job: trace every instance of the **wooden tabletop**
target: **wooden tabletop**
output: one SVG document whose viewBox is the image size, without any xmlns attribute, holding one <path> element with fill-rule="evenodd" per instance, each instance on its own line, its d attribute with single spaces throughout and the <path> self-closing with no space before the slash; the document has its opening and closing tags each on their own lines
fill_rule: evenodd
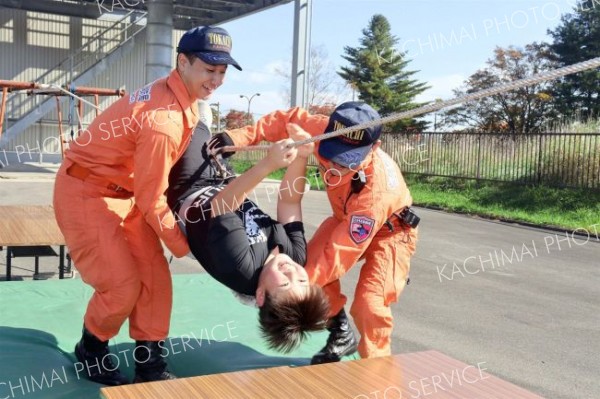
<svg viewBox="0 0 600 399">
<path fill-rule="evenodd" d="M 42 205 L 38 206 L 32 205 L 26 206 L 13 205 L 9 206 L 0 206 L 0 246 L 23 246 L 46 245 L 65 245 L 64 238 L 56 222 L 53 207 L 49 205 Z"/>
<path fill-rule="evenodd" d="M 357 399 L 394 398 L 456 399 L 460 398 L 479 399 L 535 399 L 541 397 L 491 375 L 486 372 L 487 365 L 483 362 L 471 366 L 436 351 L 425 351 L 394 356 L 292 368 L 282 367 L 228 373 L 141 384 L 102 388 L 101 395 L 103 399 L 181 399 L 204 398 L 233 399 L 242 398 L 269 399 L 340 398 Z"/>
</svg>

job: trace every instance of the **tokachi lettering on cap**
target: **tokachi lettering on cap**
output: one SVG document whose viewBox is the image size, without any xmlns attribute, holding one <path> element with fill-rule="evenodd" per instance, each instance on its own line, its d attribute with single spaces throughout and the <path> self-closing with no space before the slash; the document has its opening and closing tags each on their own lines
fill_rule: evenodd
<svg viewBox="0 0 600 399">
<path fill-rule="evenodd" d="M 232 65 L 239 70 L 243 70 L 240 66 L 231 56 L 232 42 L 231 37 L 225 29 L 217 27 L 204 26 L 191 29 L 186 32 L 181 38 L 177 48 L 177 53 L 193 54 L 205 62 L 211 65 L 223 65 L 227 64 Z"/>
<path fill-rule="evenodd" d="M 382 131 L 382 125 L 377 125 L 366 129 L 362 129 L 343 135 L 324 140 L 320 143 L 318 151 L 319 155 L 324 158 L 346 167 L 357 166 L 364 160 L 374 144 L 376 143 L 380 136 Z M 354 101 L 343 103 L 336 108 L 330 117 L 325 133 L 330 133 L 338 130 L 376 120 L 380 118 L 379 114 L 370 106 L 363 102 Z"/>
</svg>

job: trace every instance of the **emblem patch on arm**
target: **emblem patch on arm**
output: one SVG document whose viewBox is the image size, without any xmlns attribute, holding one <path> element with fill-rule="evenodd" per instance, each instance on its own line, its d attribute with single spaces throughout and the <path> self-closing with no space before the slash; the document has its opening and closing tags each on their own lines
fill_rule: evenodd
<svg viewBox="0 0 600 399">
<path fill-rule="evenodd" d="M 152 87 L 154 82 L 151 83 L 130 94 L 129 99 L 129 104 L 131 104 L 135 102 L 146 102 L 150 100 L 151 98 L 151 93 Z"/>
<path fill-rule="evenodd" d="M 358 244 L 365 241 L 371 234 L 375 223 L 374 219 L 363 216 L 356 215 L 352 216 L 350 224 L 350 235 L 353 241 Z"/>
</svg>

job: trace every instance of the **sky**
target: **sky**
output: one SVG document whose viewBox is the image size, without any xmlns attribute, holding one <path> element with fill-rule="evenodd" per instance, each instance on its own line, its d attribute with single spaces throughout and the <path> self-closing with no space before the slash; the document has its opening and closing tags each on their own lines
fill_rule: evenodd
<svg viewBox="0 0 600 399">
<path fill-rule="evenodd" d="M 492 57 L 496 46 L 505 47 L 511 45 L 520 47 L 535 41 L 552 41 L 546 31 L 558 27 L 562 15 L 573 12 L 577 0 L 312 0 L 311 46 L 324 46 L 329 61 L 336 71 L 347 62 L 342 58 L 344 46 L 356 47 L 372 16 L 380 13 L 389 20 L 392 34 L 398 38 L 397 50 L 407 52 L 408 70 L 418 71 L 413 77 L 427 84 L 432 87 L 417 98 L 421 102 L 452 98 L 452 89 L 458 88 L 466 78 L 484 66 L 486 60 Z M 294 1 L 222 25 L 231 34 L 233 41 L 232 56 L 244 67 L 241 72 L 233 68 L 228 70 L 225 82 L 210 99 L 211 103 L 219 103 L 222 116 L 230 109 L 247 110 L 248 101 L 239 95 L 251 96 L 255 93 L 261 93 L 251 101 L 251 113 L 257 117 L 275 110 L 288 108 L 284 93 L 285 84 L 290 85 L 274 71 L 289 64 L 292 56 Z M 352 99 L 352 93 L 348 90 L 337 97 L 338 103 Z"/>
</svg>

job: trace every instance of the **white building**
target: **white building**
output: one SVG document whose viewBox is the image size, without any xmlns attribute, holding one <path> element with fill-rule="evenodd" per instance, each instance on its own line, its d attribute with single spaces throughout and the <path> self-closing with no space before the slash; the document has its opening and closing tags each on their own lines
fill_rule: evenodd
<svg viewBox="0 0 600 399">
<path fill-rule="evenodd" d="M 294 0 L 0 0 L 0 81 L 16 81 L 69 86 L 133 90 L 169 72 L 174 64 L 176 46 L 185 29 L 202 25 L 215 25 Z M 24 90 L 7 93 L 5 116 L 0 139 L 0 150 L 11 151 L 27 149 L 59 154 L 60 148 L 56 97 L 52 95 L 30 95 Z M 79 121 L 85 126 L 96 116 L 93 107 L 85 104 L 83 115 L 79 116 L 76 100 L 69 96 L 60 96 L 63 131 L 65 135 L 77 134 Z M 100 97 L 100 108 L 104 109 L 118 97 Z M 307 0 L 295 0 L 298 6 Z M 86 97 L 90 102 L 94 102 L 94 97 Z"/>
</svg>

